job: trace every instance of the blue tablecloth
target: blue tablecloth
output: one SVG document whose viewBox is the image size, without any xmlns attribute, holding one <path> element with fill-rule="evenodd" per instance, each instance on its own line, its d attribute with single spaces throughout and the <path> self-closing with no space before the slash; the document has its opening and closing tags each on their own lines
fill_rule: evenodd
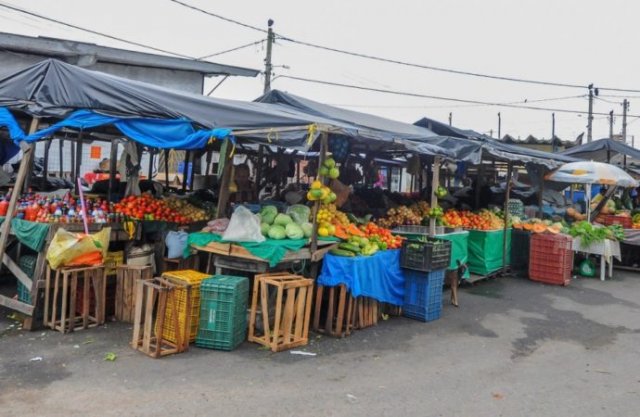
<svg viewBox="0 0 640 417">
<path fill-rule="evenodd" d="M 404 277 L 400 268 L 400 250 L 388 250 L 377 252 L 374 256 L 342 257 L 329 254 L 324 256 L 322 270 L 317 281 L 318 285 L 333 286 L 345 284 L 353 296 L 364 296 L 395 305 L 402 305 L 404 294 Z"/>
</svg>

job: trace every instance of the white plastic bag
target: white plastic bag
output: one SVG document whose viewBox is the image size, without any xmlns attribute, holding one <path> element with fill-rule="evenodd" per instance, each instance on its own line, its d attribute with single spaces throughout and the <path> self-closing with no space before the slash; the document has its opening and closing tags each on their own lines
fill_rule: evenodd
<svg viewBox="0 0 640 417">
<path fill-rule="evenodd" d="M 259 216 L 253 214 L 253 213 L 243 206 L 238 206 L 232 215 L 227 228 L 223 235 L 223 240 L 233 242 L 262 242 L 266 240 L 261 231 Z"/>
</svg>

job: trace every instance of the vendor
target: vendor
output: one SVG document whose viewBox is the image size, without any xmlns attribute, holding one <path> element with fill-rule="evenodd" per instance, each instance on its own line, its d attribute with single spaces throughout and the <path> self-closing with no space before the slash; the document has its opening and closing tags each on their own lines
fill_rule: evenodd
<svg viewBox="0 0 640 417">
<path fill-rule="evenodd" d="M 234 173 L 233 182 L 235 186 L 229 185 L 233 192 L 230 195 L 230 202 L 239 203 L 257 201 L 257 196 L 253 181 L 250 180 L 250 167 L 245 163 L 234 166 Z"/>
</svg>

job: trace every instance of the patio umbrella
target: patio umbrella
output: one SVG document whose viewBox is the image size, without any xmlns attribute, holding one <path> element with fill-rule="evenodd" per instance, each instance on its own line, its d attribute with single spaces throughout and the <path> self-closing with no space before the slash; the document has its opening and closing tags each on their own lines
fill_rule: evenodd
<svg viewBox="0 0 640 417">
<path fill-rule="evenodd" d="M 546 179 L 551 181 L 576 184 L 585 184 L 587 200 L 587 208 L 590 208 L 591 190 L 591 184 L 599 184 L 624 187 L 638 187 L 638 182 L 626 172 L 616 166 L 606 163 L 590 161 L 579 161 L 565 164 L 547 175 Z M 590 209 L 588 209 L 588 219 L 590 222 Z"/>
</svg>

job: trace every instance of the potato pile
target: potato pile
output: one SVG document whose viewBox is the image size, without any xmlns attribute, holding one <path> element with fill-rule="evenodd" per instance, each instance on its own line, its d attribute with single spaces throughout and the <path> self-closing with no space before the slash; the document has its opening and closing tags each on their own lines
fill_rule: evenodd
<svg viewBox="0 0 640 417">
<path fill-rule="evenodd" d="M 196 207 L 191 204 L 184 199 L 180 199 L 175 197 L 176 196 L 172 196 L 165 199 L 167 206 L 176 211 L 181 215 L 189 219 L 193 222 L 209 220 L 209 216 L 205 210 Z"/>
</svg>

